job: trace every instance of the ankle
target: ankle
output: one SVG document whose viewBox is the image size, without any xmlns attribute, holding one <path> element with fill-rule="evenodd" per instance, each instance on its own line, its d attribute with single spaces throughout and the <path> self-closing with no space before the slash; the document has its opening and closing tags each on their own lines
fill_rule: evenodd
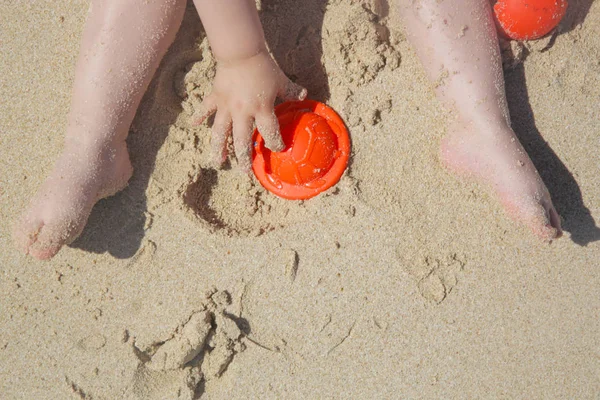
<svg viewBox="0 0 600 400">
<path fill-rule="evenodd" d="M 464 119 L 459 117 L 450 122 L 448 131 L 451 135 L 452 133 L 465 134 L 469 134 L 481 139 L 491 139 L 493 140 L 511 138 L 517 138 L 512 128 L 505 119 L 485 120 Z"/>
</svg>

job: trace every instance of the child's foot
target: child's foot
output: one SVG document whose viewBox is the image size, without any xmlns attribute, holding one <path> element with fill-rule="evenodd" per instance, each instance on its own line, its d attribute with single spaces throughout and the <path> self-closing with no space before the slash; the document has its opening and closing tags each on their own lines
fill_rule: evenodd
<svg viewBox="0 0 600 400">
<path fill-rule="evenodd" d="M 132 170 L 126 145 L 123 141 L 118 145 L 101 150 L 87 150 L 80 144 L 67 144 L 53 170 L 31 202 L 29 207 L 14 227 L 13 236 L 15 243 L 22 251 L 39 259 L 48 259 L 54 256 L 62 246 L 71 242 L 79 236 L 85 225 L 94 204 L 100 199 L 114 194 L 125 187 L 132 174 Z"/>
<path fill-rule="evenodd" d="M 529 227 L 535 235 L 545 240 L 549 240 L 561 236 L 560 218 L 553 205 L 548 191 L 532 162 L 512 130 L 508 127 L 500 128 L 495 132 L 477 130 L 473 125 L 456 123 L 443 140 L 441 146 L 441 158 L 446 167 L 457 174 L 473 178 L 490 187 L 498 197 L 508 214 L 512 219 Z"/>
</svg>

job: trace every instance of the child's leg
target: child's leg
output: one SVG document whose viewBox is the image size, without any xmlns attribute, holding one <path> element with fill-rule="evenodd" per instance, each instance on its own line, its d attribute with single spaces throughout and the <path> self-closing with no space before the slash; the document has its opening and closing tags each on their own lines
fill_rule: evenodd
<svg viewBox="0 0 600 400">
<path fill-rule="evenodd" d="M 512 218 L 529 226 L 535 234 L 546 239 L 554 238 L 561 234 L 559 217 L 553 206 L 548 192 L 537 171 L 510 127 L 499 48 L 489 0 L 399 0 L 408 35 L 425 67 L 431 80 L 437 82 L 436 91 L 439 99 L 456 115 L 442 143 L 441 157 L 446 166 L 454 172 L 474 178 L 492 188 L 508 213 Z"/>
<path fill-rule="evenodd" d="M 63 151 L 53 170 L 15 227 L 14 236 L 16 244 L 25 252 L 41 259 L 47 259 L 56 254 L 63 245 L 72 241 L 81 233 L 93 206 L 99 199 L 111 195 L 124 188 L 132 173 L 125 139 L 139 103 L 162 57 L 175 37 L 185 10 L 186 0 L 163 0 L 159 1 L 131 0 L 108 1 L 94 0 L 91 5 L 83 36 L 76 72 L 71 106 Z"/>
</svg>

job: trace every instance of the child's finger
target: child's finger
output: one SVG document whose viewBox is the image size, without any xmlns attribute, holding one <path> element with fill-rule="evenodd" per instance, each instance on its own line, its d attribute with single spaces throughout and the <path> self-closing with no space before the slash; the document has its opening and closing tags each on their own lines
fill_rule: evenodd
<svg viewBox="0 0 600 400">
<path fill-rule="evenodd" d="M 305 99 L 307 95 L 307 91 L 304 87 L 300 86 L 289 80 L 287 80 L 282 89 L 278 94 L 281 99 L 285 101 L 300 101 Z"/>
<path fill-rule="evenodd" d="M 200 105 L 200 109 L 193 114 L 192 119 L 192 125 L 198 125 L 202 124 L 205 120 L 217 110 L 217 105 L 215 97 L 211 94 L 204 99 Z"/>
<path fill-rule="evenodd" d="M 256 115 L 255 120 L 257 128 L 264 140 L 266 147 L 273 151 L 277 152 L 282 151 L 285 147 L 284 143 L 280 134 L 280 132 L 278 120 L 273 110 L 269 112 L 263 112 Z"/>
<path fill-rule="evenodd" d="M 231 116 L 226 110 L 221 110 L 216 113 L 214 124 L 212 128 L 211 149 L 211 157 L 216 166 L 220 167 L 225 160 L 227 153 L 227 140 L 232 130 L 232 121 Z"/>
<path fill-rule="evenodd" d="M 233 128 L 234 148 L 239 167 L 245 172 L 249 172 L 251 168 L 251 140 L 253 124 L 252 118 L 248 116 L 234 118 L 233 123 Z"/>
</svg>

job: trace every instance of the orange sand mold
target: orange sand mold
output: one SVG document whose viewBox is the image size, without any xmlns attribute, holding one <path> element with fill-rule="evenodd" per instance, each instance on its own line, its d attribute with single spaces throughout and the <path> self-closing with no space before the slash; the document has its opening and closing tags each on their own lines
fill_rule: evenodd
<svg viewBox="0 0 600 400">
<path fill-rule="evenodd" d="M 324 104 L 311 100 L 305 100 L 298 102 L 286 102 L 276 107 L 275 112 L 279 121 L 282 138 L 286 147 L 282 152 L 273 152 L 266 148 L 264 141 L 257 129 L 254 134 L 253 170 L 260 183 L 269 191 L 282 198 L 294 200 L 302 200 L 311 198 L 335 185 L 339 180 L 346 168 L 350 152 L 350 140 L 344 122 L 334 110 Z"/>
<path fill-rule="evenodd" d="M 550 32 L 558 25 L 565 14 L 568 5 L 567 0 L 500 0 L 494 6 L 494 13 L 499 26 L 506 36 L 514 40 L 533 40 L 541 38 Z"/>
</svg>

